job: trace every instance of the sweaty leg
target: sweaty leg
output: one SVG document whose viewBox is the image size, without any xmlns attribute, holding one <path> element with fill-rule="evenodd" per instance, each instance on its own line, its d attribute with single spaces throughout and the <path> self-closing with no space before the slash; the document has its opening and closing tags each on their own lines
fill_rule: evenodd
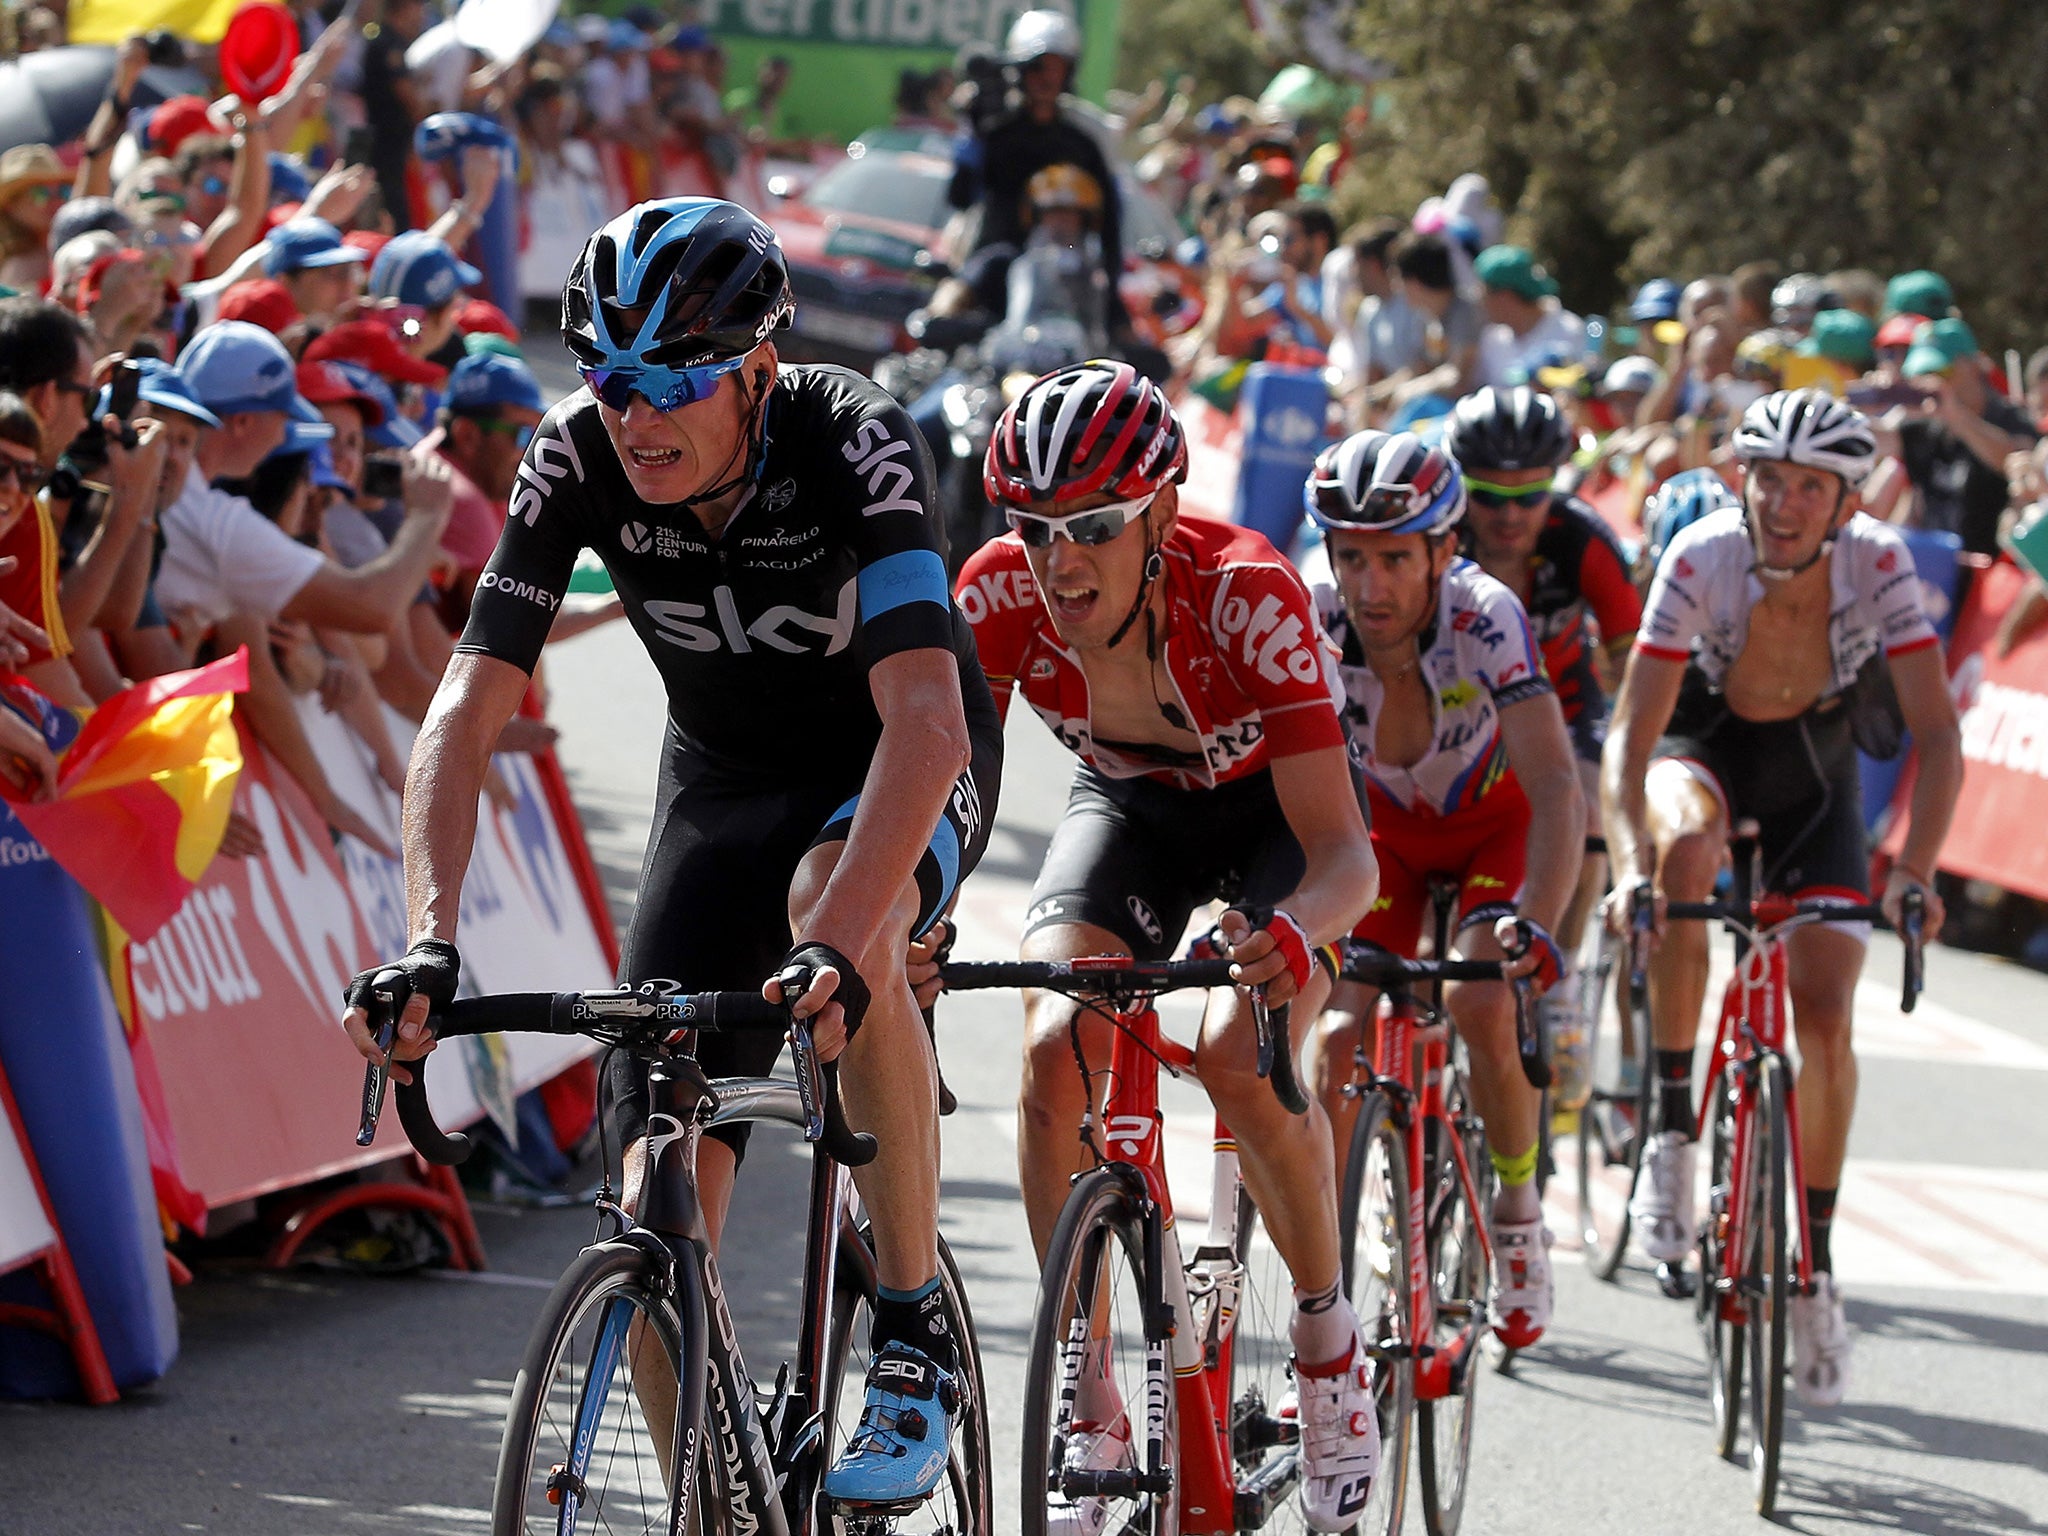
<svg viewBox="0 0 2048 1536">
<path fill-rule="evenodd" d="M 1538 1142 L 1541 1095 L 1526 1079 L 1519 1059 L 1513 993 L 1500 982 L 1454 983 L 1447 989 L 1446 1002 L 1467 1045 L 1471 1067 L 1467 1081 L 1473 1105 L 1483 1120 L 1493 1161 L 1501 1176 L 1492 1215 L 1496 1221 L 1525 1222 L 1540 1219 L 1541 1211 L 1534 1178 Z M 1459 934 L 1454 948 L 1460 959 L 1499 960 L 1504 954 L 1488 923 L 1476 923 Z"/>
<path fill-rule="evenodd" d="M 1109 1064 L 1112 1036 L 1108 1020 L 1054 991 L 1025 992 L 1025 1050 L 1017 1114 L 1020 1189 L 1035 1250 L 1042 1259 L 1067 1196 L 1069 1178 L 1090 1161 L 1078 1136 L 1082 1115 L 1089 1106 L 1074 1052 L 1074 1027 L 1078 1021 L 1080 1047 L 1095 1078 L 1096 1108 L 1107 1086 L 1099 1076 Z M 1129 945 L 1108 930 L 1084 923 L 1046 925 L 1025 935 L 1020 958 L 1033 961 L 1057 961 L 1092 955 L 1130 954 Z"/>
<path fill-rule="evenodd" d="M 1377 991 L 1357 983 L 1338 982 L 1332 990 L 1329 1003 L 1311 1027 L 1304 1044 L 1301 1062 L 1303 1081 L 1311 1095 L 1320 1102 L 1331 1129 L 1334 1165 L 1339 1177 L 1347 1159 L 1359 1101 L 1345 1091 L 1352 1084 L 1370 1078 L 1375 1068 Z"/>
<path fill-rule="evenodd" d="M 872 995 L 864 1025 L 842 1058 L 842 1090 L 851 1127 L 874 1134 L 880 1146 L 876 1160 L 853 1173 L 872 1220 L 880 1285 L 912 1293 L 936 1277 L 939 1146 L 935 1064 L 923 1021 L 904 974 L 904 954 L 919 908 L 915 884 L 906 886 L 867 953 L 853 958 Z M 817 845 L 804 858 L 790 892 L 791 933 L 800 935 L 846 845 L 838 842 Z"/>
<path fill-rule="evenodd" d="M 1807 1250 L 1817 1269 L 1832 1269 L 1826 1241 L 1835 1190 L 1839 1188 L 1857 1092 L 1858 1070 L 1852 1042 L 1853 998 L 1866 950 L 1860 937 L 1816 925 L 1793 932 L 1787 943 L 1787 975 L 1800 1058 L 1796 1092 L 1800 1123 L 1800 1151 L 1809 1204 Z M 1825 1210 L 1812 1210 L 1816 1191 Z"/>
</svg>

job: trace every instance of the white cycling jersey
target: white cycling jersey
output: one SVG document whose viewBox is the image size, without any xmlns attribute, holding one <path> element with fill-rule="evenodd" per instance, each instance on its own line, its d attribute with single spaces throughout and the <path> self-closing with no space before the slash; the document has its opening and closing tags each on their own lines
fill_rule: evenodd
<svg viewBox="0 0 2048 1536">
<path fill-rule="evenodd" d="M 1500 709 L 1554 691 L 1526 614 L 1513 592 L 1468 559 L 1455 559 L 1440 583 L 1436 621 L 1418 640 L 1434 721 L 1433 745 L 1418 762 L 1404 768 L 1379 761 L 1374 751 L 1375 726 L 1384 692 L 1349 622 L 1326 551 L 1318 546 L 1301 566 L 1325 629 L 1340 651 L 1340 670 L 1346 694 L 1344 720 L 1371 788 L 1404 810 L 1447 815 L 1475 806 L 1506 775 L 1508 763 L 1497 725 Z"/>
<path fill-rule="evenodd" d="M 1750 611 L 1767 591 L 1763 579 L 1755 573 L 1755 553 L 1741 507 L 1713 512 L 1680 532 L 1667 547 L 1649 593 L 1635 648 L 1652 656 L 1693 663 L 1711 688 L 1719 690 L 1746 641 Z M 1842 526 L 1830 554 L 1829 642 L 1833 676 L 1823 698 L 1844 692 L 1879 649 L 1893 657 L 1939 643 L 1923 608 L 1915 564 L 1902 538 L 1889 526 L 1859 511 Z"/>
</svg>

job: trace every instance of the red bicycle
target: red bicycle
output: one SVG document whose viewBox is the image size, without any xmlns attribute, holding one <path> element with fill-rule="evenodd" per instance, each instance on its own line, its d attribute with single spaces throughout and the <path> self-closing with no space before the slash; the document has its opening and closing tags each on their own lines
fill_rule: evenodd
<svg viewBox="0 0 2048 1536">
<path fill-rule="evenodd" d="M 1250 1529 L 1306 1530 L 1291 1494 L 1302 1478 L 1297 1423 L 1282 1402 L 1289 1394 L 1291 1279 L 1240 1180 L 1235 1140 L 1217 1119 L 1207 1229 L 1191 1255 L 1181 1249 L 1164 1152 L 1158 1074 L 1194 1075 L 1194 1051 L 1163 1036 L 1153 1001 L 1168 991 L 1231 985 L 1228 961 L 1145 963 L 1113 955 L 1065 962 L 950 963 L 944 971 L 948 991 L 1003 987 L 1055 990 L 1081 1000 L 1115 1027 L 1107 1074 L 1075 1056 L 1084 1078 L 1107 1077 L 1105 1110 L 1085 1113 L 1081 1133 L 1097 1164 L 1076 1176 L 1045 1255 L 1027 1368 L 1023 1449 L 1022 1531 L 1028 1536 L 1077 1531 L 1154 1536 L 1220 1536 Z M 1283 1008 L 1268 1015 L 1254 993 L 1260 1068 L 1285 1106 L 1300 1114 L 1308 1105 L 1295 1074 Z"/>
<path fill-rule="evenodd" d="M 1782 1448 L 1789 1296 L 1813 1292 L 1813 1272 L 1800 1235 L 1806 1231 L 1805 1191 L 1792 1065 L 1786 1053 L 1788 1002 L 1785 939 L 1800 927 L 1831 921 L 1887 922 L 1881 907 L 1759 894 L 1761 857 L 1753 823 L 1740 826 L 1730 841 L 1734 880 L 1728 901 L 1667 903 L 1667 919 L 1719 922 L 1735 938 L 1736 966 L 1726 986 L 1698 1123 L 1708 1144 L 1709 1194 L 1698 1237 L 1700 1274 L 1694 1302 L 1708 1357 L 1710 1394 L 1719 1455 L 1732 1459 L 1740 1437 L 1746 1375 L 1750 1431 L 1749 1462 L 1758 1513 L 1769 1516 L 1775 1508 Z M 1912 1012 L 1922 987 L 1922 896 L 1915 890 L 1906 896 L 1901 936 L 1905 952 L 1901 1010 Z M 1653 921 L 1652 907 L 1640 887 L 1631 900 L 1630 969 L 1639 973 Z"/>
</svg>

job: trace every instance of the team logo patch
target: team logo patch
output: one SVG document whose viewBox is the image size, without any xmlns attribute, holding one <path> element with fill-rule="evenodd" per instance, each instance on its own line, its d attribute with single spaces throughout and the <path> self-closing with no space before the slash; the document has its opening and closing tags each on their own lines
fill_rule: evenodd
<svg viewBox="0 0 2048 1536">
<path fill-rule="evenodd" d="M 628 522 L 621 527 L 620 536 L 623 545 L 630 553 L 641 554 L 647 553 L 653 546 L 653 536 L 646 526 L 637 522 Z"/>
<path fill-rule="evenodd" d="M 788 507 L 794 499 L 796 489 L 793 479 L 784 478 L 768 488 L 762 495 L 762 503 L 765 511 L 771 514 L 779 513 Z"/>
</svg>

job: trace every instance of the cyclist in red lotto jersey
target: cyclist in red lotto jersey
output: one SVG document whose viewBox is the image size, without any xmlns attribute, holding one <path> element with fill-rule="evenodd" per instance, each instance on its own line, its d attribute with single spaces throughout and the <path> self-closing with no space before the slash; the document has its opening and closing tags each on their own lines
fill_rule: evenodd
<svg viewBox="0 0 2048 1536">
<path fill-rule="evenodd" d="M 1470 506 L 1462 535 L 1463 552 L 1512 593 L 1526 613 L 1570 731 L 1588 814 L 1587 835 L 1600 835 L 1598 775 L 1608 716 L 1607 679 L 1618 681 L 1642 615 L 1642 604 L 1619 539 L 1590 505 L 1553 489 L 1555 475 L 1572 450 L 1572 430 L 1551 394 L 1526 386 L 1484 388 L 1460 400 L 1444 429 L 1444 446 L 1462 467 Z M 1570 1109 L 1583 1099 L 1587 1080 L 1584 1066 L 1563 1049 L 1569 1040 L 1584 1038 L 1570 1015 L 1575 989 L 1559 985 L 1541 1002 L 1551 1018 L 1550 1037 L 1560 1052 L 1556 1101 Z M 1557 936 L 1569 966 L 1606 880 L 1605 859 L 1595 856 L 1584 859 L 1577 888 L 1560 920 Z"/>
<path fill-rule="evenodd" d="M 1432 874 L 1458 878 L 1457 950 L 1463 958 L 1502 959 L 1497 923 L 1519 919 L 1529 943 L 1516 969 L 1554 986 L 1563 962 L 1549 934 L 1578 877 L 1584 811 L 1563 715 L 1523 610 L 1505 586 L 1456 553 L 1456 529 L 1466 507 L 1465 482 L 1455 459 L 1409 435 L 1364 430 L 1320 454 L 1305 488 L 1307 508 L 1326 541 L 1303 565 L 1323 623 L 1340 650 L 1347 728 L 1364 763 L 1381 894 L 1352 935 L 1406 957 L 1417 953 Z M 1547 1238 L 1535 1184 L 1541 1096 L 1525 1080 L 1518 1057 L 1512 994 L 1501 982 L 1455 984 L 1447 1001 L 1471 1054 L 1470 1092 L 1486 1128 L 1499 1188 L 1490 1217 L 1495 1256 L 1492 1314 L 1498 1337 L 1516 1349 L 1540 1339 L 1553 1305 Z M 1319 1024 L 1309 1074 L 1347 1147 L 1355 1102 L 1345 1097 L 1353 1051 L 1378 999 L 1368 988 L 1345 982 Z"/>
<path fill-rule="evenodd" d="M 1297 1036 L 1320 1009 L 1330 982 L 1316 949 L 1344 936 L 1372 902 L 1377 873 L 1338 711 L 1338 676 L 1300 577 L 1259 535 L 1177 510 L 1186 458 L 1182 428 L 1159 390 L 1124 364 L 1097 360 L 1038 379 L 1003 415 L 988 449 L 984 485 L 1013 530 L 966 561 L 956 591 L 999 705 L 1017 688 L 1081 763 L 1032 896 L 1021 953 L 1034 961 L 1117 953 L 1153 960 L 1171 955 L 1198 904 L 1226 899 L 1221 942 L 1246 988 L 1263 985 L 1270 1004 L 1291 1003 Z M 1243 1177 L 1296 1284 L 1295 1347 L 1307 1520 L 1321 1530 L 1346 1530 L 1364 1505 L 1380 1450 L 1366 1345 L 1342 1288 L 1330 1130 L 1319 1105 L 1296 1118 L 1258 1076 L 1247 995 L 1233 988 L 1212 996 L 1197 1045 L 1200 1079 L 1239 1141 Z M 1107 1023 L 1056 993 L 1028 993 L 1026 1054 L 1019 1110 L 1021 1186 L 1035 1243 L 1042 1254 L 1083 1154 L 1072 1132 L 1084 1106 L 1074 1042 L 1097 1069 L 1110 1059 Z M 1130 1415 L 1103 1372 L 1084 1372 L 1074 1456 L 1090 1468 L 1125 1465 L 1133 1451 Z M 1058 1512 L 1077 1532 L 1091 1530 L 1090 1499 Z"/>
</svg>

